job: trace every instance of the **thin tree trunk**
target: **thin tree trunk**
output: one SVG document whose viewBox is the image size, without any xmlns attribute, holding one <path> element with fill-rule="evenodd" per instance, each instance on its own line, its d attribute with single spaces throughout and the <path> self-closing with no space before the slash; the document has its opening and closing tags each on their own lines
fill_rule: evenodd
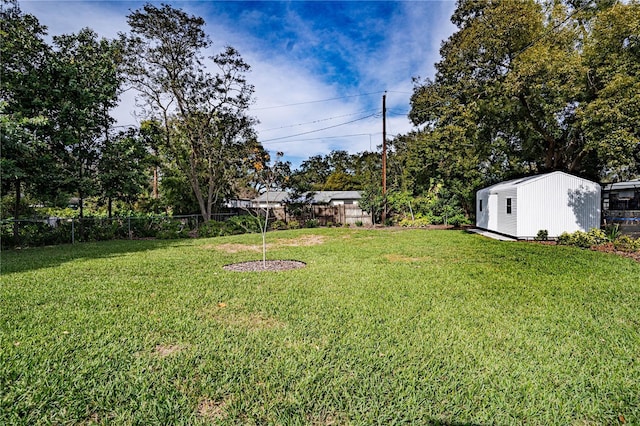
<svg viewBox="0 0 640 426">
<path fill-rule="evenodd" d="M 19 233 L 19 224 L 18 220 L 20 211 L 21 193 L 21 183 L 19 179 L 15 181 L 15 190 L 16 194 L 15 196 L 14 213 L 13 234 L 14 240 L 16 245 L 18 245 Z"/>
</svg>

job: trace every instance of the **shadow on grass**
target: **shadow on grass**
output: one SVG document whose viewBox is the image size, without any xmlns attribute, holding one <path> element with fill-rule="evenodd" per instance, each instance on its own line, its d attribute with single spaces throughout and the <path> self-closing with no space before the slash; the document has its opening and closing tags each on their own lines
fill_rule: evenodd
<svg viewBox="0 0 640 426">
<path fill-rule="evenodd" d="M 485 426 L 477 423 L 469 423 L 453 422 L 437 420 L 431 420 L 425 425 L 428 426 Z"/>
<path fill-rule="evenodd" d="M 21 272 L 56 266 L 64 263 L 81 259 L 92 259 L 114 257 L 132 253 L 152 251 L 177 246 L 182 240 L 115 240 L 111 241 L 71 244 L 7 250 L 0 251 L 0 274 L 5 274 Z"/>
</svg>

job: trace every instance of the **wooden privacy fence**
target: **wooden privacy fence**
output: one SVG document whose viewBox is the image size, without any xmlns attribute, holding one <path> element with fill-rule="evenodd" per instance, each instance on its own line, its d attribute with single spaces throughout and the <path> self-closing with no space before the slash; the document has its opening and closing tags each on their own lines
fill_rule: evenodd
<svg viewBox="0 0 640 426">
<path fill-rule="evenodd" d="M 363 211 L 358 205 L 307 205 L 302 208 L 294 209 L 287 207 L 277 207 L 270 209 L 274 217 L 288 223 L 293 220 L 300 222 L 302 224 L 309 220 L 317 220 L 319 226 L 326 226 L 330 224 L 337 225 L 353 225 L 357 224 L 368 225 L 372 224 L 371 215 Z"/>
</svg>

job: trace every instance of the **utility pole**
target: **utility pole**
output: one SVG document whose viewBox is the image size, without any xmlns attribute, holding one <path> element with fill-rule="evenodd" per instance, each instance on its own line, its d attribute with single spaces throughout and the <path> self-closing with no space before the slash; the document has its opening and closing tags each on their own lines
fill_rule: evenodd
<svg viewBox="0 0 640 426">
<path fill-rule="evenodd" d="M 385 223 L 386 217 L 386 159 L 387 155 L 386 153 L 387 149 L 386 144 L 386 91 L 382 98 L 382 135 L 383 139 L 382 144 L 382 189 L 383 203 L 381 216 L 383 225 Z"/>
</svg>

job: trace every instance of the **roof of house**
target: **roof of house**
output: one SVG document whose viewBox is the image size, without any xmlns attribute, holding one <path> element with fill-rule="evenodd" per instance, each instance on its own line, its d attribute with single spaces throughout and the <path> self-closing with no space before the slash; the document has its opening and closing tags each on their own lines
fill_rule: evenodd
<svg viewBox="0 0 640 426">
<path fill-rule="evenodd" d="M 640 189 L 640 179 L 635 179 L 637 180 L 633 180 L 624 182 L 619 182 L 608 184 L 603 185 L 605 191 L 615 190 L 634 189 L 636 188 Z"/>
<path fill-rule="evenodd" d="M 330 201 L 343 200 L 358 200 L 362 198 L 360 191 L 317 191 L 304 194 L 313 196 L 308 200 L 315 204 L 324 204 L 332 202 Z M 285 202 L 289 199 L 290 195 L 287 191 L 271 191 L 268 193 L 263 193 L 252 201 L 259 203 L 263 203 L 267 202 L 267 194 L 269 203 L 281 203 Z"/>
<path fill-rule="evenodd" d="M 274 203 L 280 203 L 284 202 L 288 199 L 290 194 L 285 191 L 270 191 L 262 194 L 253 200 L 254 202 L 263 203 L 267 202 Z"/>
<path fill-rule="evenodd" d="M 360 191 L 318 191 L 313 193 L 313 202 L 318 204 L 329 203 L 336 200 L 358 200 L 362 198 Z"/>
</svg>

